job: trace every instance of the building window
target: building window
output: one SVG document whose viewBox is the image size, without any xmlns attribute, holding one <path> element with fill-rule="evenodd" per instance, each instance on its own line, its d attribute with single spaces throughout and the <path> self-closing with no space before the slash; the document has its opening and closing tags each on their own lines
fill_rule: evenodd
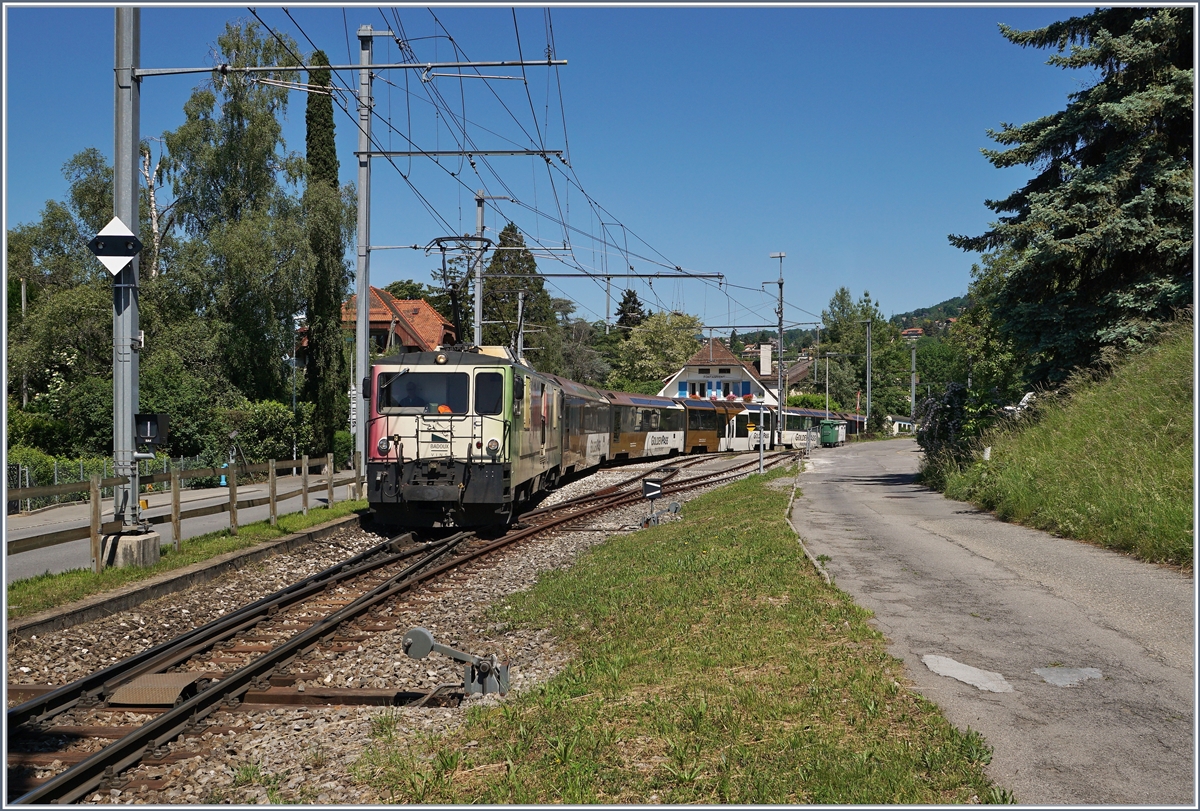
<svg viewBox="0 0 1200 811">
<path fill-rule="evenodd" d="M 700 368 L 699 370 L 699 374 L 709 374 L 711 370 L 708 368 Z"/>
<path fill-rule="evenodd" d="M 718 371 L 719 374 L 730 374 L 730 369 L 728 368 L 719 368 Z"/>
</svg>

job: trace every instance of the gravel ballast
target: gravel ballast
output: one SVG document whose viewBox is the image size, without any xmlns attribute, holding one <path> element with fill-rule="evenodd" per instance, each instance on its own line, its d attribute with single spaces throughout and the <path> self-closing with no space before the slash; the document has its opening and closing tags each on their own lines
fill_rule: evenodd
<svg viewBox="0 0 1200 811">
<path fill-rule="evenodd" d="M 218 712 L 209 717 L 210 724 L 242 728 L 222 735 L 208 733 L 170 743 L 169 751 L 196 752 L 194 757 L 158 765 L 139 765 L 123 773 L 128 779 L 167 778 L 162 790 L 140 787 L 93 792 L 86 801 L 122 803 L 386 803 L 390 799 L 356 779 L 349 771 L 382 727 L 391 728 L 396 738 L 443 733 L 460 725 L 469 706 L 502 698 L 473 696 L 457 708 L 409 707 L 306 706 L 233 713 Z M 425 626 L 438 642 L 477 655 L 497 654 L 510 664 L 511 690 L 524 691 L 550 679 L 567 665 L 573 652 L 545 631 L 509 628 L 486 619 L 486 607 L 532 585 L 542 571 L 569 567 L 581 553 L 612 535 L 636 530 L 649 512 L 645 501 L 591 519 L 584 531 L 561 530 L 494 553 L 485 563 L 470 564 L 434 589 L 421 589 L 405 602 L 376 612 L 375 616 L 395 624 L 395 630 L 369 634 L 353 652 L 317 651 L 292 665 L 292 671 L 314 675 L 298 683 L 307 687 L 370 688 L 425 691 L 442 684 L 462 684 L 462 665 L 436 653 L 422 660 L 409 659 L 401 650 L 401 638 L 411 626 Z M 147 603 L 108 618 L 33 638 L 10 640 L 7 652 L 8 684 L 64 684 L 210 620 L 383 541 L 384 537 L 354 528 L 198 587 Z M 631 465 L 600 472 L 558 488 L 538 506 L 547 506 L 601 489 L 653 465 Z M 669 499 L 684 502 L 712 488 L 704 487 Z M 714 457 L 712 463 L 731 464 L 731 457 Z M 112 723 L 136 723 L 133 718 Z"/>
</svg>

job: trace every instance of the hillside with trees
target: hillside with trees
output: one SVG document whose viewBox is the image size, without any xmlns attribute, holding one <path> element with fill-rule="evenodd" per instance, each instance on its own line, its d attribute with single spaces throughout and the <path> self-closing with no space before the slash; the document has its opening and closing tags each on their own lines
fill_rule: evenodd
<svg viewBox="0 0 1200 811">
<path fill-rule="evenodd" d="M 909 312 L 894 315 L 888 320 L 903 330 L 916 327 L 925 329 L 927 335 L 934 331 L 938 331 L 935 325 L 940 322 L 945 322 L 951 318 L 958 318 L 967 306 L 969 301 L 966 296 L 956 296 L 926 308 L 919 308 Z"/>
</svg>

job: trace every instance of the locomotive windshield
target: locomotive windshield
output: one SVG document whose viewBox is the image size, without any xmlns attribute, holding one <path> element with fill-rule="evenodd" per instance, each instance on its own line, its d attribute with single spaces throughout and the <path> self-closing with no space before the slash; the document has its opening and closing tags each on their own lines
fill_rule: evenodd
<svg viewBox="0 0 1200 811">
<path fill-rule="evenodd" d="M 378 411 L 385 414 L 467 414 L 469 407 L 469 378 L 465 372 L 400 372 L 396 373 L 384 373 L 379 376 Z"/>
<path fill-rule="evenodd" d="M 475 410 L 478 415 L 497 415 L 503 413 L 503 395 L 504 379 L 500 373 L 492 372 L 485 372 L 476 374 L 475 385 Z"/>
</svg>

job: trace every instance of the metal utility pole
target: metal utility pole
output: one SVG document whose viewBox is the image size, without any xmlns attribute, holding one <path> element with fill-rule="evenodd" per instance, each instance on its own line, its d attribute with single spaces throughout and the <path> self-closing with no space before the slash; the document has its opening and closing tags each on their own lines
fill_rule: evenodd
<svg viewBox="0 0 1200 811">
<path fill-rule="evenodd" d="M 858 323 L 866 323 L 866 400 L 865 425 L 869 426 L 871 407 L 872 377 L 872 348 L 871 335 L 872 319 L 864 319 Z"/>
<path fill-rule="evenodd" d="M 27 303 L 26 294 L 26 278 L 21 278 L 21 309 L 23 322 L 26 315 Z M 22 383 L 21 387 L 22 395 L 22 408 L 26 408 L 28 404 L 27 375 L 23 370 L 22 375 Z"/>
<path fill-rule="evenodd" d="M 606 305 L 605 328 L 605 333 L 606 335 L 610 334 L 611 310 L 611 276 L 606 276 Z"/>
<path fill-rule="evenodd" d="M 368 411 L 368 390 L 362 381 L 369 378 L 370 361 L 369 342 L 370 267 L 370 187 L 371 175 L 370 158 L 372 111 L 372 75 L 373 37 L 378 36 L 393 36 L 391 31 L 374 31 L 370 25 L 362 25 L 357 32 L 360 49 L 359 87 L 357 96 L 358 134 L 356 298 L 356 345 L 354 373 L 363 379 L 351 379 L 355 389 L 356 408 L 355 445 L 359 467 L 355 474 L 361 475 L 367 458 L 367 432 L 365 428 Z"/>
<path fill-rule="evenodd" d="M 524 326 L 523 322 L 524 312 L 524 308 L 526 291 L 518 291 L 518 310 L 516 340 L 516 357 L 518 362 L 522 362 L 524 345 L 523 338 L 523 332 Z"/>
<path fill-rule="evenodd" d="M 819 348 L 820 344 L 820 330 L 821 326 L 819 323 L 816 327 L 816 347 L 814 353 L 814 372 L 813 381 L 815 385 L 817 372 L 816 363 L 820 357 L 820 352 Z"/>
<path fill-rule="evenodd" d="M 783 251 L 769 254 L 769 258 L 778 258 L 780 266 L 778 282 L 779 292 L 779 300 L 777 308 L 779 344 L 779 348 L 777 364 L 778 370 L 777 409 L 775 430 L 780 432 L 781 438 L 783 423 L 783 410 L 786 393 L 784 387 L 784 380 L 783 357 L 784 353 L 783 298 L 783 290 L 784 282 L 782 274 L 782 262 L 786 255 Z"/>
<path fill-rule="evenodd" d="M 473 345 L 478 346 L 482 345 L 483 260 L 484 246 L 482 242 L 484 231 L 484 190 L 477 190 L 475 198 L 477 209 L 477 228 L 476 235 L 479 240 L 479 244 L 475 264 L 473 336 Z"/>
<path fill-rule="evenodd" d="M 508 196 L 485 196 L 484 190 L 478 190 L 475 196 L 477 211 L 477 230 L 476 237 L 479 243 L 478 252 L 476 256 L 474 277 L 475 281 L 473 332 L 473 341 L 475 346 L 481 346 L 483 342 L 482 330 L 483 326 L 483 257 L 486 247 L 484 236 L 484 200 L 510 200 Z"/>
<path fill-rule="evenodd" d="M 129 477 L 129 483 L 114 488 L 114 517 L 120 519 L 124 528 L 132 529 L 139 521 L 139 488 L 134 426 L 139 400 L 139 348 L 138 285 L 139 259 L 135 256 L 115 277 L 113 289 L 113 422 L 114 475 Z M 140 65 L 140 8 L 118 7 L 115 11 L 114 204 L 114 214 L 136 238 L 139 229 L 138 184 L 140 81 L 133 73 Z"/>
<path fill-rule="evenodd" d="M 917 374 L 916 371 L 916 347 L 914 346 L 911 351 L 911 376 L 910 399 L 910 418 L 915 420 L 916 403 L 915 405 L 916 395 Z"/>
</svg>

